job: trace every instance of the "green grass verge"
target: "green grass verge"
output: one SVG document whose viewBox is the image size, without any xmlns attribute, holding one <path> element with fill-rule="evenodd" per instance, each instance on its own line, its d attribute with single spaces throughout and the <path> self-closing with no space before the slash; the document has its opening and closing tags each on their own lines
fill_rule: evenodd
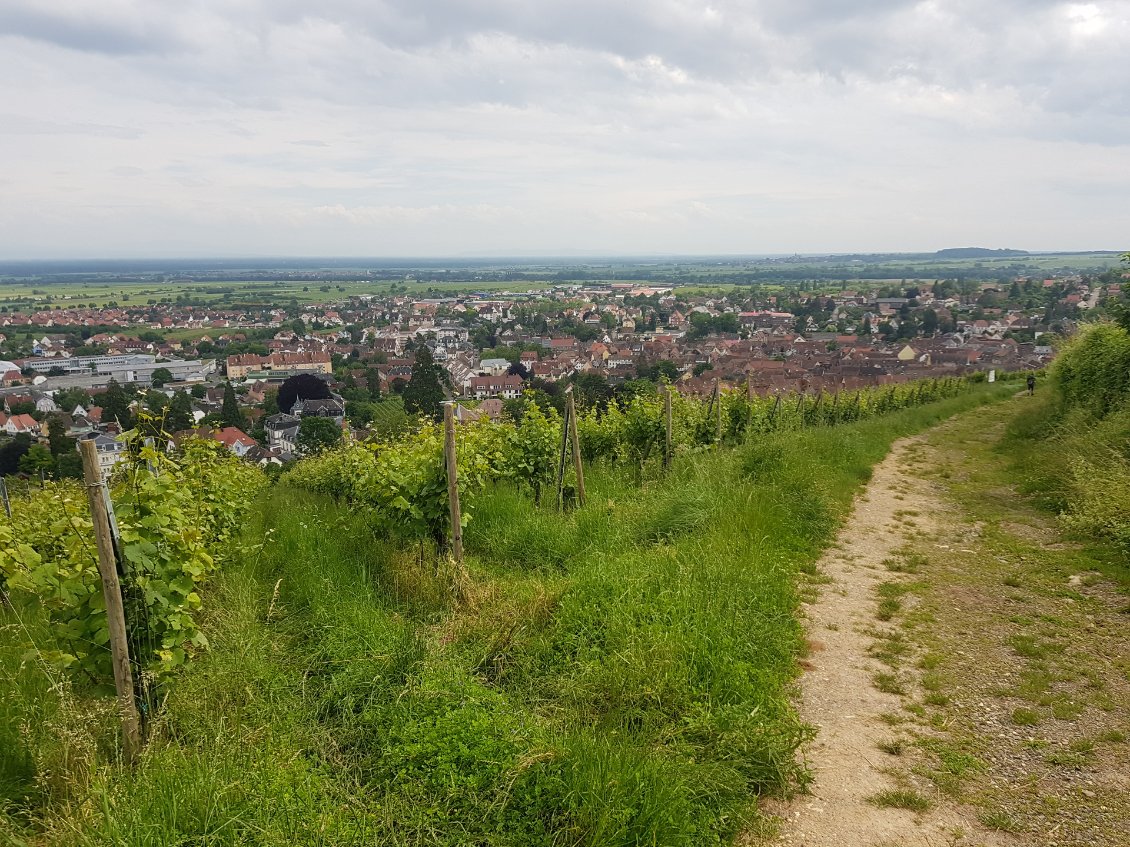
<svg viewBox="0 0 1130 847">
<path fill-rule="evenodd" d="M 246 539 L 257 544 L 217 580 L 208 598 L 211 651 L 190 664 L 171 689 L 144 759 L 132 773 L 118 768 L 106 700 L 52 686 L 43 669 L 23 658 L 27 640 L 47 647 L 50 634 L 35 630 L 34 610 L 0 611 L 0 817 L 0 842 L 91 845 L 258 844 L 692 844 L 728 842 L 754 819 L 757 794 L 789 792 L 807 781 L 795 751 L 808 735 L 788 698 L 803 637 L 796 615 L 798 582 L 830 542 L 856 491 L 896 438 L 1013 391 L 997 385 L 926 407 L 847 426 L 775 435 L 725 451 L 682 456 L 666 477 L 649 468 L 638 488 L 617 468 L 592 468 L 587 506 L 562 516 L 504 488 L 481 497 L 466 536 L 468 560 L 465 572 L 377 536 L 364 514 L 286 487 L 276 488 L 257 510 Z"/>
</svg>

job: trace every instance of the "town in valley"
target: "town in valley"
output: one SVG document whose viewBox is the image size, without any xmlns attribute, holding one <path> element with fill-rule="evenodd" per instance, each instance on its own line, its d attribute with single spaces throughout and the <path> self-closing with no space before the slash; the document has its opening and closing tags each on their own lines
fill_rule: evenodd
<svg viewBox="0 0 1130 847">
<path fill-rule="evenodd" d="M 222 269 L 127 272 L 15 269 L 0 278 L 0 474 L 77 476 L 76 440 L 95 438 L 106 474 L 124 453 L 117 435 L 145 413 L 176 437 L 191 433 L 216 439 L 247 461 L 279 467 L 303 452 L 303 420 L 312 419 L 307 448 L 348 431 L 355 437 L 389 438 L 410 428 L 416 408 L 404 396 L 422 359 L 462 419 L 512 417 L 526 401 L 562 408 L 564 387 L 572 383 L 584 407 L 666 384 L 685 394 L 707 396 L 715 389 L 774 394 L 834 395 L 871 386 L 988 371 L 1040 371 L 1055 355 L 1054 339 L 1069 334 L 1083 315 L 1101 312 L 1107 298 L 1119 299 L 1125 275 L 1113 253 L 1057 256 L 1058 267 L 1027 254 L 970 251 L 913 265 L 890 256 L 866 266 L 860 259 L 798 257 L 747 261 L 542 265 L 527 264 L 360 268 Z M 300 389 L 278 394 L 287 380 Z"/>
</svg>

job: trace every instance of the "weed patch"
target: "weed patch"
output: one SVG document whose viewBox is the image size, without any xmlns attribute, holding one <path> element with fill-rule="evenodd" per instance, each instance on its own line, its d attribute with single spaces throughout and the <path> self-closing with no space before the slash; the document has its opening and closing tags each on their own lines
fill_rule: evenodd
<svg viewBox="0 0 1130 847">
<path fill-rule="evenodd" d="M 918 792 L 907 789 L 900 789 L 881 792 L 867 799 L 875 805 L 882 808 L 899 808 L 919 812 L 924 812 L 930 810 L 932 804 L 928 798 Z"/>
</svg>

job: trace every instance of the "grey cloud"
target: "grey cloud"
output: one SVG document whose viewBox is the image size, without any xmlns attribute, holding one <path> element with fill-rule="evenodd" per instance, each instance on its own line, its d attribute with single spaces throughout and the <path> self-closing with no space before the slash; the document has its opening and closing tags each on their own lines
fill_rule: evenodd
<svg viewBox="0 0 1130 847">
<path fill-rule="evenodd" d="M 7 0 L 0 4 L 0 36 L 15 36 L 48 43 L 79 51 L 117 55 L 141 54 L 166 50 L 175 44 L 168 31 L 145 23 L 145 14 L 121 15 L 115 20 L 99 12 L 99 8 L 93 5 L 81 13 L 70 10 L 45 8 L 44 4 L 27 5 Z"/>
<path fill-rule="evenodd" d="M 6 193 L 80 233 L 82 220 L 68 217 L 86 201 L 124 210 L 151 203 L 147 218 L 93 223 L 89 243 L 113 245 L 132 232 L 167 243 L 216 243 L 228 250 L 350 250 L 378 225 L 392 244 L 511 247 L 497 238 L 548 239 L 585 247 L 646 250 L 650 242 L 770 250 L 835 246 L 800 242 L 810 218 L 839 231 L 841 248 L 894 207 L 889 238 L 966 232 L 978 219 L 968 214 L 967 192 L 990 184 L 1027 208 L 1053 206 L 1041 180 L 1051 172 L 1089 187 L 1101 181 L 1091 170 L 1130 170 L 1130 1 L 1104 0 L 1074 5 L 1043 0 L 644 0 L 187 0 L 179 2 L 0 0 L 0 54 L 10 75 L 0 95 L 0 156 L 28 164 L 9 177 Z M 0 228 L 0 243 L 47 244 L 55 228 L 30 216 Z M 1111 230 L 1120 220 L 1104 194 L 1102 219 L 1083 202 L 1086 187 L 1071 196 L 1077 218 Z M 930 196 L 930 214 L 905 215 L 917 196 Z M 465 233 L 431 222 L 474 218 Z M 65 192 L 53 172 L 61 161 L 71 168 Z M 749 226 L 777 241 L 750 245 Z M 124 179 L 123 163 L 144 173 Z M 981 225 L 1002 225 L 987 212 Z"/>
</svg>

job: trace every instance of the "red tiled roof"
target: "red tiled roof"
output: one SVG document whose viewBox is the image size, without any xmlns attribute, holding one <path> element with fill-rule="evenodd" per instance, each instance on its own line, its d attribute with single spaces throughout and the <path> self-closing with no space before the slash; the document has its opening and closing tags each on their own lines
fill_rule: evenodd
<svg viewBox="0 0 1130 847">
<path fill-rule="evenodd" d="M 212 438 L 230 448 L 237 443 L 248 447 L 254 446 L 257 442 L 241 430 L 236 427 L 228 427 L 213 431 Z"/>
</svg>

